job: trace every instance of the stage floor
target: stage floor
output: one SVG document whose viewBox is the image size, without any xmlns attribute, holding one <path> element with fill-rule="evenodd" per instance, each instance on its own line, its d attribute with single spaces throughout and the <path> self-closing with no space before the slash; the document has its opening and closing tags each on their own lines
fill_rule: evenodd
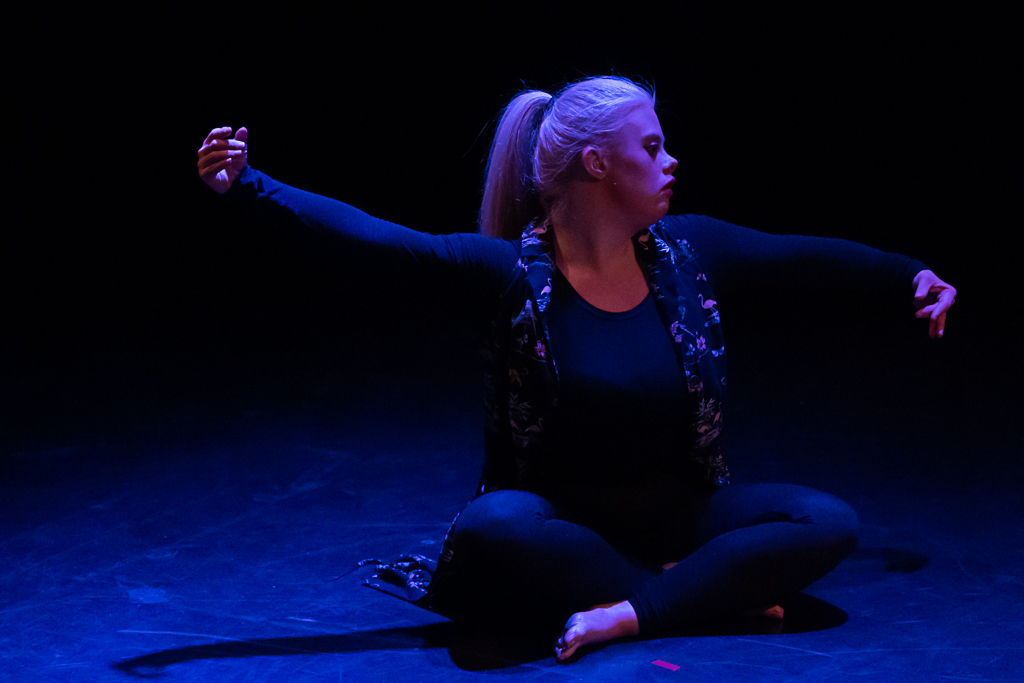
<svg viewBox="0 0 1024 683">
<path fill-rule="evenodd" d="M 469 373 L 439 384 L 431 377 L 386 378 L 367 373 L 331 378 L 301 399 L 211 400 L 157 411 L 143 424 L 97 430 L 66 429 L 25 438 L 4 460 L 0 617 L 0 679 L 16 681 L 119 681 L 148 676 L 170 681 L 378 681 L 547 680 L 623 681 L 1024 680 L 1024 474 L 1020 435 L 1013 426 L 962 421 L 922 404 L 902 412 L 864 395 L 815 403 L 815 387 L 787 387 L 766 400 L 754 382 L 736 394 L 729 427 L 735 481 L 779 481 L 821 488 L 848 501 L 861 515 L 860 547 L 839 568 L 787 605 L 783 623 L 750 620 L 667 637 L 609 643 L 561 665 L 550 656 L 554 633 L 524 634 L 524 639 L 461 631 L 444 619 L 362 585 L 363 570 L 344 575 L 359 560 L 415 550 L 435 557 L 447 526 L 472 495 L 482 460 L 479 394 Z"/>
</svg>

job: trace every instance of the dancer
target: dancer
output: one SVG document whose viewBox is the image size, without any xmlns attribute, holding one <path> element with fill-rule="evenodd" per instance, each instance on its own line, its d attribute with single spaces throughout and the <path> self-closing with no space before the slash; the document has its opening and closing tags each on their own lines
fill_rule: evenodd
<svg viewBox="0 0 1024 683">
<path fill-rule="evenodd" d="M 857 517 L 849 505 L 823 492 L 787 484 L 729 484 L 729 467 L 721 441 L 726 382 L 724 343 L 716 294 L 765 271 L 826 272 L 887 297 L 913 296 L 918 318 L 928 318 L 931 338 L 941 337 L 956 291 L 920 262 L 843 240 L 769 235 L 702 216 L 667 216 L 677 161 L 667 152 L 652 93 L 626 79 L 599 76 L 564 87 L 556 96 L 540 91 L 521 92 L 504 108 L 491 148 L 477 234 L 432 236 L 379 220 L 343 203 L 283 185 L 247 165 L 247 129 L 213 128 L 199 151 L 199 175 L 216 192 L 282 220 L 328 232 L 348 249 L 366 251 L 410 287 L 429 280 L 450 283 L 451 297 L 442 304 L 486 325 L 486 461 L 476 495 L 450 528 L 423 605 L 459 619 L 566 621 L 555 643 L 556 658 L 566 660 L 582 646 L 630 635 L 656 636 L 673 628 L 749 612 L 782 617 L 778 602 L 830 572 L 856 545 Z"/>
</svg>

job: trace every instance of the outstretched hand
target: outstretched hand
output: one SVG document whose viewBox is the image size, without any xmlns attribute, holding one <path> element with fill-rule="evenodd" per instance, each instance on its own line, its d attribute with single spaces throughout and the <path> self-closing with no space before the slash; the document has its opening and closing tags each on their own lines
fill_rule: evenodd
<svg viewBox="0 0 1024 683">
<path fill-rule="evenodd" d="M 955 288 L 941 280 L 931 270 L 922 270 L 914 277 L 913 284 L 915 288 L 914 305 L 918 309 L 915 315 L 919 318 L 929 317 L 929 336 L 934 339 L 942 337 L 944 332 L 947 310 L 955 303 L 956 292 Z"/>
<path fill-rule="evenodd" d="M 200 178 L 215 191 L 221 194 L 226 192 L 247 164 L 247 128 L 241 127 L 231 139 L 232 127 L 223 127 L 211 130 L 198 152 L 198 169 Z"/>
</svg>

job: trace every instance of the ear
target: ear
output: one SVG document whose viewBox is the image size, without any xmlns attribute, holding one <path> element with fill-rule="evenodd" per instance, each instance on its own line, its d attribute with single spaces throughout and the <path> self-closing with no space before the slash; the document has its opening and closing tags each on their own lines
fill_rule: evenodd
<svg viewBox="0 0 1024 683">
<path fill-rule="evenodd" d="M 598 180 L 603 179 L 607 174 L 607 165 L 605 157 L 597 147 L 589 146 L 584 149 L 581 157 L 583 166 L 589 176 Z"/>
</svg>

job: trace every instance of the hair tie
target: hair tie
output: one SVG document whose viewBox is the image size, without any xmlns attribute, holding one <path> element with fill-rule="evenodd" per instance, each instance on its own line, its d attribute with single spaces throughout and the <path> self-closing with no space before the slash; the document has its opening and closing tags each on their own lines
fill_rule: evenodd
<svg viewBox="0 0 1024 683">
<path fill-rule="evenodd" d="M 531 157 L 536 144 L 541 124 L 547 113 L 547 108 L 551 101 L 550 98 L 544 107 L 537 107 L 531 114 L 529 120 L 529 147 L 528 152 Z"/>
<path fill-rule="evenodd" d="M 558 96 L 552 95 L 549 99 L 545 104 L 543 108 L 543 115 L 545 118 L 552 108 L 554 103 Z"/>
</svg>

